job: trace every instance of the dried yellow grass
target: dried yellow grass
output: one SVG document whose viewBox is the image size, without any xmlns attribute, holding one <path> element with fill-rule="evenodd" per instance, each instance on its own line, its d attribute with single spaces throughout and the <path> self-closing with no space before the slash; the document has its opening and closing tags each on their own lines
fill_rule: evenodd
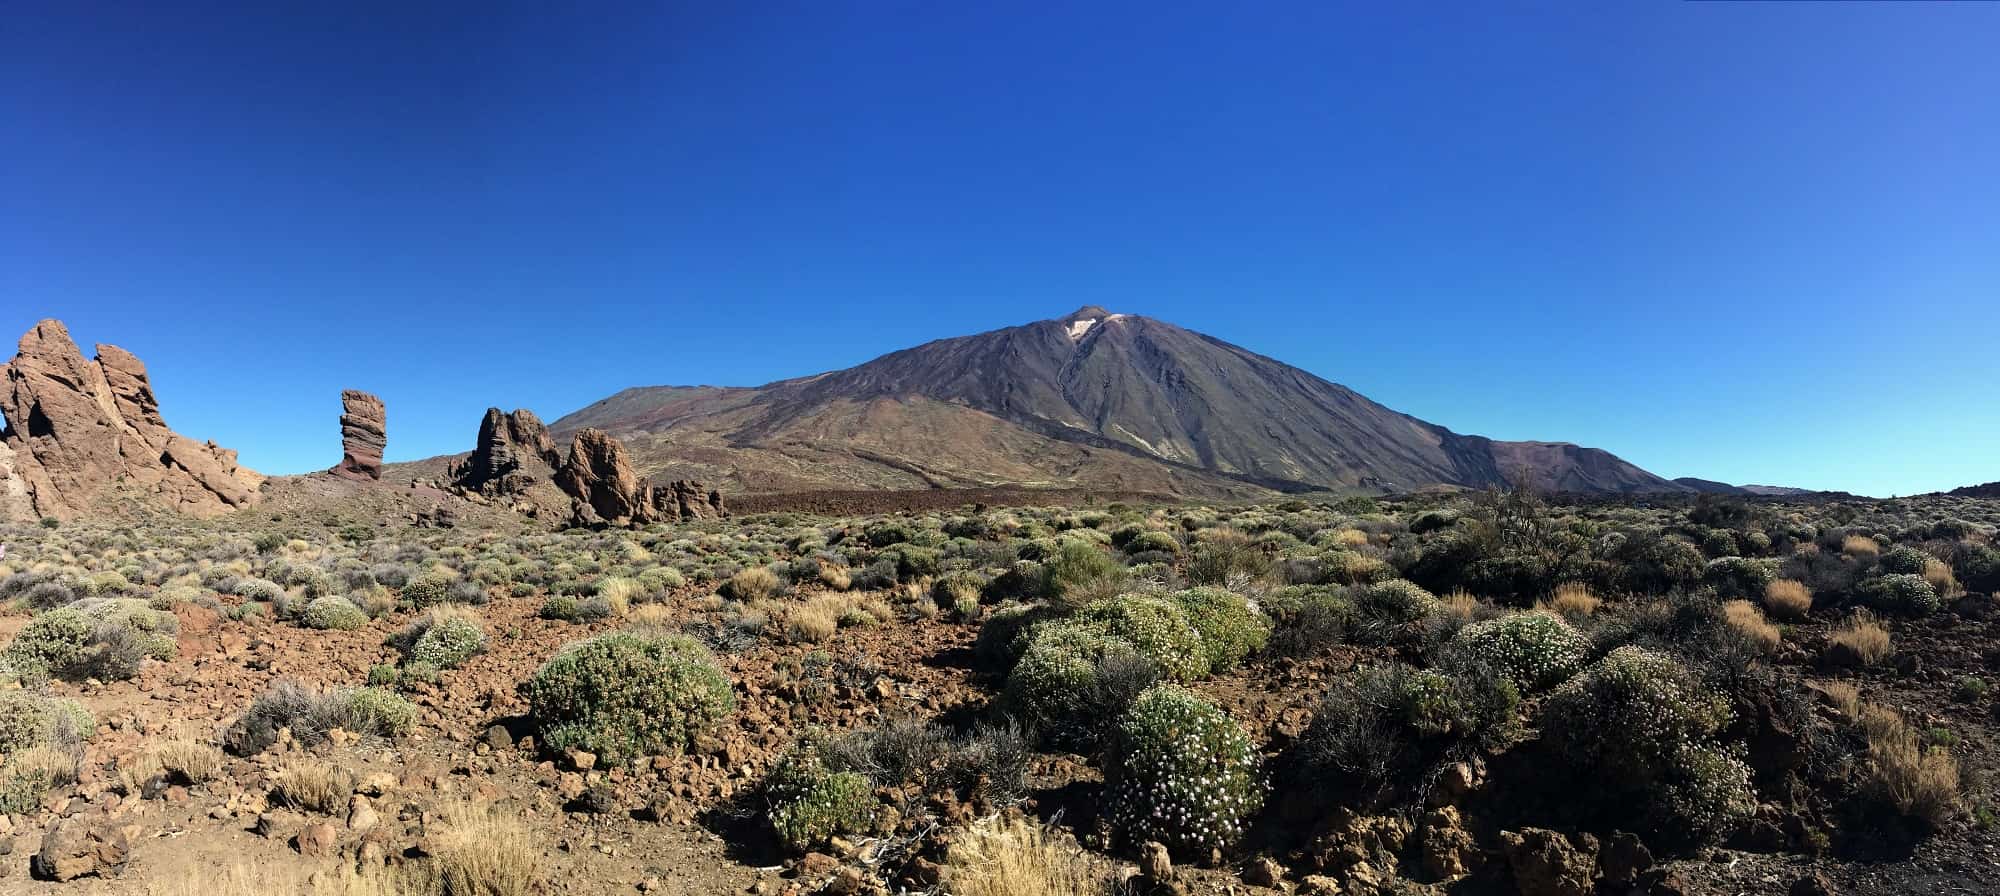
<svg viewBox="0 0 2000 896">
<path fill-rule="evenodd" d="M 777 593 L 782 584 L 777 574 L 765 567 L 753 567 L 736 572 L 727 582 L 730 596 L 737 600 L 747 602 L 770 598 Z"/>
<path fill-rule="evenodd" d="M 1861 723 L 1867 742 L 1868 769 L 1863 788 L 1877 799 L 1906 816 L 1921 819 L 1935 828 L 1954 818 L 1960 809 L 1961 774 L 1957 760 L 1943 747 L 1925 747 L 1914 729 L 1892 710 L 1876 706 L 1866 706 L 1861 713 Z"/>
<path fill-rule="evenodd" d="M 1921 576 L 1938 592 L 1941 598 L 1950 599 L 1963 595 L 1964 590 L 1956 578 L 1950 566 L 1937 558 L 1926 558 Z"/>
<path fill-rule="evenodd" d="M 1588 617 L 1594 614 L 1603 602 L 1589 590 L 1588 586 L 1582 583 L 1564 583 L 1558 585 L 1546 606 L 1562 616 L 1574 618 Z"/>
<path fill-rule="evenodd" d="M 1847 647 L 1866 665 L 1874 665 L 1894 653 L 1889 631 L 1867 611 L 1862 610 L 1835 629 L 1831 637 L 1833 643 Z"/>
<path fill-rule="evenodd" d="M 1807 617 L 1813 602 L 1812 592 L 1803 583 L 1789 579 L 1777 579 L 1766 586 L 1763 603 L 1764 608 L 1771 616 L 1786 620 L 1800 620 Z"/>
<path fill-rule="evenodd" d="M 443 828 L 433 837 L 433 867 L 448 893 L 480 894 L 484 896 L 520 896 L 529 892 L 536 882 L 541 854 L 528 827 L 517 817 L 464 801 L 444 805 L 439 815 Z"/>
<path fill-rule="evenodd" d="M 630 612 L 629 618 L 635 626 L 648 626 L 669 627 L 674 619 L 674 611 L 664 604 L 645 604 Z"/>
<path fill-rule="evenodd" d="M 948 856 L 944 889 L 951 896 L 1100 896 L 1109 889 L 1106 871 L 1068 836 L 1028 818 L 992 818 L 974 824 L 954 843 Z"/>
<path fill-rule="evenodd" d="M 840 620 L 851 605 L 847 599 L 836 596 L 823 596 L 787 608 L 784 614 L 784 631 L 786 638 L 796 643 L 822 643 L 832 638 L 839 628 Z"/>
<path fill-rule="evenodd" d="M 1458 588 L 1444 597 L 1441 602 L 1441 611 L 1446 615 L 1467 621 L 1473 620 L 1480 606 L 1479 599 L 1467 591 Z"/>
<path fill-rule="evenodd" d="M 1841 551 L 1848 556 L 1858 558 L 1879 556 L 1881 549 L 1880 543 L 1871 537 L 1856 535 L 1848 535 L 1843 538 Z"/>
<path fill-rule="evenodd" d="M 1731 627 L 1747 636 L 1766 653 L 1775 650 L 1782 640 L 1782 634 L 1778 626 L 1769 622 L 1759 608 L 1747 600 L 1730 600 L 1723 605 L 1725 619 Z"/>
<path fill-rule="evenodd" d="M 1369 535 L 1359 529 L 1349 528 L 1340 530 L 1334 534 L 1333 541 L 1335 545 L 1351 548 L 1367 545 L 1370 541 Z"/>
<path fill-rule="evenodd" d="M 1818 688 L 1827 698 L 1836 711 L 1844 717 L 1852 720 L 1859 719 L 1863 706 L 1858 688 L 1850 683 L 1837 681 L 1821 683 Z"/>
<path fill-rule="evenodd" d="M 305 758 L 295 758 L 285 762 L 280 766 L 274 781 L 274 791 L 285 802 L 307 810 L 327 814 L 346 810 L 355 785 L 354 776 L 342 767 L 320 760 Z"/>
<path fill-rule="evenodd" d="M 268 862 L 241 862 L 224 869 L 200 864 L 167 880 L 152 880 L 143 892 L 149 896 L 321 896 L 440 896 L 442 890 L 421 862 L 361 873 L 343 863 L 333 867 L 315 869 L 290 863 Z"/>
</svg>

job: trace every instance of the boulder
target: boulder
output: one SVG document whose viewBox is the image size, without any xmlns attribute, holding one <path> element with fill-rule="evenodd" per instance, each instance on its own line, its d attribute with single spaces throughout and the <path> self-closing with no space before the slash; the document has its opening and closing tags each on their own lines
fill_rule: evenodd
<svg viewBox="0 0 2000 896">
<path fill-rule="evenodd" d="M 126 834 L 107 819 L 74 817 L 60 822 L 44 836 L 40 849 L 31 862 L 31 870 L 37 878 L 54 881 L 68 881 L 90 875 L 112 877 L 122 871 L 129 858 L 130 850 Z"/>
<path fill-rule="evenodd" d="M 1500 838 L 1520 896 L 1591 896 L 1595 891 L 1598 844 L 1590 834 L 1578 834 L 1574 843 L 1560 832 L 1535 828 L 1524 828 L 1521 832 L 1503 831 Z"/>
<path fill-rule="evenodd" d="M 0 512 L 16 517 L 74 518 L 109 502 L 134 495 L 190 515 L 211 516 L 256 503 L 264 477 L 239 465 L 235 452 L 181 436 L 166 425 L 143 362 L 116 346 L 98 345 L 96 360 L 86 360 L 60 321 L 43 320 L 21 338 L 15 359 L 0 368 L 0 412 L 7 424 L 0 432 Z"/>
<path fill-rule="evenodd" d="M 329 472 L 355 479 L 379 480 L 386 446 L 386 416 L 383 402 L 373 394 L 354 390 L 343 390 L 342 397 L 343 412 L 340 418 L 343 454 L 342 461 Z"/>
</svg>

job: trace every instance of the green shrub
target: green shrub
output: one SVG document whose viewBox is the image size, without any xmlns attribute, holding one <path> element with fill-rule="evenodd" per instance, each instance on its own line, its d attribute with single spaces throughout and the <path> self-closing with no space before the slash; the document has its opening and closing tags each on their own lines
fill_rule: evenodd
<svg viewBox="0 0 2000 896">
<path fill-rule="evenodd" d="M 1172 598 L 1198 633 L 1211 672 L 1219 672 L 1235 666 L 1250 655 L 1264 648 L 1272 633 L 1272 623 L 1255 610 L 1244 596 L 1220 588 L 1204 587 L 1174 593 Z"/>
<path fill-rule="evenodd" d="M 1567 761 L 1575 763 L 1575 775 L 1591 782 L 1595 802 L 1630 815 L 1652 833 L 1670 841 L 1684 839 L 1694 844 L 1717 842 L 1752 815 L 1757 805 L 1745 763 L 1714 739 L 1732 717 L 1726 702 L 1670 657 L 1636 646 L 1621 647 L 1550 694 L 1544 704 L 1540 725 L 1544 738 Z"/>
<path fill-rule="evenodd" d="M 1162 531 L 1146 531 L 1135 535 L 1123 543 L 1122 549 L 1131 554 L 1147 553 L 1151 552 L 1177 554 L 1182 550 L 1181 544 L 1171 533 Z"/>
<path fill-rule="evenodd" d="M 1086 749 L 1094 745 L 1101 730 L 1134 697 L 1158 678 L 1157 667 L 1127 640 L 1109 634 L 1095 626 L 1067 621 L 1044 623 L 1033 627 L 1026 650 L 1007 678 L 1003 698 L 1011 711 L 1042 736 L 1057 745 Z"/>
<path fill-rule="evenodd" d="M 1049 600 L 1071 606 L 1080 606 L 1093 600 L 1110 596 L 1123 586 L 1128 577 L 1128 570 L 1100 548 L 1081 541 L 1065 539 L 1056 553 L 1044 566 L 1044 586 Z"/>
<path fill-rule="evenodd" d="M 872 826 L 877 806 L 870 779 L 852 771 L 830 771 L 816 738 L 807 737 L 777 760 L 763 785 L 771 824 L 782 843 L 799 852 L 838 836 L 865 832 Z"/>
<path fill-rule="evenodd" d="M 87 740 L 96 734 L 96 723 L 92 715 L 82 704 L 70 699 L 45 696 L 22 690 L 0 691 L 0 755 L 10 755 L 36 746 L 59 746 Z"/>
<path fill-rule="evenodd" d="M 931 599 L 938 609 L 956 619 L 964 620 L 976 617 L 979 610 L 981 594 L 986 582 L 984 577 L 976 573 L 962 571 L 950 573 L 935 580 L 931 592 Z"/>
<path fill-rule="evenodd" d="M 1454 649 L 1461 650 L 1503 675 L 1524 692 L 1538 691 L 1561 683 L 1576 673 L 1589 658 L 1592 642 L 1564 620 L 1550 613 L 1527 612 L 1469 624 L 1459 631 L 1452 642 Z"/>
<path fill-rule="evenodd" d="M 1128 594 L 1089 605 L 1078 617 L 1082 622 L 1130 643 L 1168 677 L 1178 681 L 1193 681 L 1209 675 L 1210 666 L 1201 636 L 1178 604 L 1166 598 L 1140 594 Z"/>
<path fill-rule="evenodd" d="M 1761 600 L 1766 589 L 1775 578 L 1775 571 L 1770 564 L 1735 556 L 1723 556 L 1709 562 L 1705 568 L 1702 582 L 1715 589 L 1720 598 L 1729 599 Z"/>
<path fill-rule="evenodd" d="M 572 644 L 546 663 L 528 682 L 531 707 L 546 747 L 558 751 L 583 749 L 613 763 L 639 756 L 679 754 L 735 709 L 733 688 L 700 644 L 686 636 L 634 630 L 612 633 Z"/>
<path fill-rule="evenodd" d="M 400 596 L 403 602 L 416 609 L 425 609 L 449 601 L 451 596 L 454 581 L 451 577 L 434 573 L 428 573 L 410 580 L 400 589 Z"/>
<path fill-rule="evenodd" d="M 1162 685 L 1142 693 L 1117 724 L 1106 758 L 1107 814 L 1115 831 L 1129 843 L 1160 841 L 1177 855 L 1202 856 L 1235 843 L 1263 801 L 1258 755 L 1247 735 L 1226 712 L 1179 686 Z"/>
<path fill-rule="evenodd" d="M 1282 588 L 1266 596 L 1261 604 L 1277 619 L 1269 644 L 1272 652 L 1282 656 L 1301 657 L 1313 655 L 1336 645 L 1345 639 L 1356 618 L 1356 610 L 1346 588 L 1302 585 Z"/>
<path fill-rule="evenodd" d="M 299 618 L 301 623 L 310 628 L 322 630 L 352 630 L 360 628 L 368 622 L 368 616 L 363 610 L 344 597 L 338 596 L 326 596 L 317 598 L 308 603 Z"/>
<path fill-rule="evenodd" d="M 342 726 L 353 733 L 374 735 L 391 738 L 401 737 L 409 732 L 414 725 L 417 711 L 415 705 L 400 695 L 375 687 L 336 691 L 336 699 L 343 703 L 344 719 Z"/>
<path fill-rule="evenodd" d="M 1394 578 L 1388 581 L 1354 587 L 1349 593 L 1355 613 L 1351 629 L 1352 637 L 1364 643 L 1395 644 L 1410 641 L 1419 634 L 1424 623 L 1442 607 L 1438 599 L 1428 591 L 1410 581 Z"/>
<path fill-rule="evenodd" d="M 50 677 L 64 677 L 80 667 L 88 658 L 88 651 L 97 623 L 79 610 L 63 608 L 36 615 L 17 635 L 3 653 L 24 677 L 34 679 Z"/>
<path fill-rule="evenodd" d="M 1936 612 L 1941 605 L 1941 600 L 1934 587 L 1920 575 L 1899 573 L 1875 577 L 1862 582 L 1858 589 L 1864 601 L 1873 607 L 1884 612 L 1910 617 L 1924 617 Z"/>
</svg>

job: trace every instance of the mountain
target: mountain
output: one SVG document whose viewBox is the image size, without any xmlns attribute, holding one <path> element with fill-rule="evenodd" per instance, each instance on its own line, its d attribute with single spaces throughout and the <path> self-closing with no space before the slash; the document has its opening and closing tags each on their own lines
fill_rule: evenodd
<svg viewBox="0 0 2000 896">
<path fill-rule="evenodd" d="M 1464 434 L 1396 412 L 1338 384 L 1226 342 L 1158 320 L 1092 306 L 1063 317 L 920 345 L 847 369 L 755 387 L 667 386 L 627 389 L 555 421 L 550 428 L 560 439 L 585 428 L 603 429 L 628 443 L 641 472 L 660 478 L 700 479 L 748 493 L 826 489 L 1021 486 L 1099 488 L 1214 496 L 1325 489 L 1397 492 L 1436 486 L 1483 487 L 1505 483 L 1525 469 L 1543 489 L 1600 493 L 1687 492 L 1691 487 L 1660 478 L 1601 450 L 1557 442 L 1505 442 Z"/>
</svg>

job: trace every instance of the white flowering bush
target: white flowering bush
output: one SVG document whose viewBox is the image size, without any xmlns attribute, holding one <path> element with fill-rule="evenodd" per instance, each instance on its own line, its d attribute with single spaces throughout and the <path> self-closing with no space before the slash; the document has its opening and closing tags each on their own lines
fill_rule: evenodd
<svg viewBox="0 0 2000 896">
<path fill-rule="evenodd" d="M 531 710 L 546 746 L 555 751 L 586 749 L 610 764 L 648 755 L 677 755 L 735 710 L 735 697 L 730 682 L 716 666 L 706 648 L 687 636 L 642 630 L 613 632 L 569 645 L 539 669 L 528 683 Z"/>
<path fill-rule="evenodd" d="M 1264 789 L 1260 777 L 1259 758 L 1246 734 L 1226 712 L 1178 685 L 1161 685 L 1143 693 L 1118 723 L 1106 762 L 1109 818 L 1114 829 L 1131 844 L 1157 840 L 1178 854 L 1199 855 L 1232 845 L 1243 833 L 1245 823 L 1262 804 Z"/>
<path fill-rule="evenodd" d="M 1596 796 L 1608 806 L 1627 807 L 1656 835 L 1702 843 L 1719 841 L 1754 813 L 1756 804 L 1747 766 L 1735 751 L 1720 744 L 1715 736 L 1732 718 L 1727 704 L 1671 657 L 1633 645 L 1619 648 L 1551 693 L 1544 705 L 1540 726 L 1546 739 L 1594 783 Z"/>
<path fill-rule="evenodd" d="M 1899 573 L 1872 578 L 1862 583 L 1859 590 L 1867 603 L 1884 612 L 1913 617 L 1929 616 L 1940 608 L 1941 600 L 1935 588 L 1920 575 Z"/>
<path fill-rule="evenodd" d="M 486 648 L 487 636 L 476 618 L 459 614 L 445 614 L 437 617 L 427 628 L 410 650 L 409 658 L 412 662 L 429 664 L 440 669 L 453 669 Z"/>
<path fill-rule="evenodd" d="M 1424 622 L 1441 609 L 1441 602 L 1430 592 L 1415 583 L 1402 579 L 1393 579 L 1372 584 L 1355 586 L 1349 594 L 1355 609 L 1351 633 L 1356 640 L 1367 643 L 1395 643 L 1408 641 L 1419 633 Z"/>
<path fill-rule="evenodd" d="M 1107 669 L 1134 666 L 1154 668 L 1135 646 L 1094 626 L 1072 622 L 1052 622 L 1035 626 L 1026 652 L 1008 676 L 1003 695 L 1007 706 L 1028 725 L 1059 744 L 1088 747 L 1106 720 L 1098 716 L 1104 709 L 1104 676 Z"/>
<path fill-rule="evenodd" d="M 773 831 L 790 848 L 801 851 L 839 835 L 865 832 L 873 823 L 877 807 L 871 782 L 865 776 L 851 771 L 835 771 L 828 767 L 818 738 L 810 736 L 799 741 L 776 762 L 764 782 L 763 790 Z"/>
<path fill-rule="evenodd" d="M 1505 676 L 1524 692 L 1538 691 L 1559 684 L 1574 675 L 1587 661 L 1591 647 L 1589 639 L 1561 618 L 1551 613 L 1530 611 L 1466 625 L 1454 638 L 1453 645 Z"/>
<path fill-rule="evenodd" d="M 126 630 L 149 657 L 165 661 L 172 659 L 177 651 L 178 618 L 173 613 L 153 609 L 147 601 L 139 598 L 88 598 L 72 604 L 71 608 L 95 620 L 100 626 L 109 625 Z"/>
<path fill-rule="evenodd" d="M 1201 635 L 1179 605 L 1165 598 L 1138 594 L 1128 594 L 1090 605 L 1078 616 L 1083 622 L 1107 634 L 1127 641 L 1171 679 L 1178 681 L 1197 680 L 1210 674 L 1210 662 Z"/>
</svg>

